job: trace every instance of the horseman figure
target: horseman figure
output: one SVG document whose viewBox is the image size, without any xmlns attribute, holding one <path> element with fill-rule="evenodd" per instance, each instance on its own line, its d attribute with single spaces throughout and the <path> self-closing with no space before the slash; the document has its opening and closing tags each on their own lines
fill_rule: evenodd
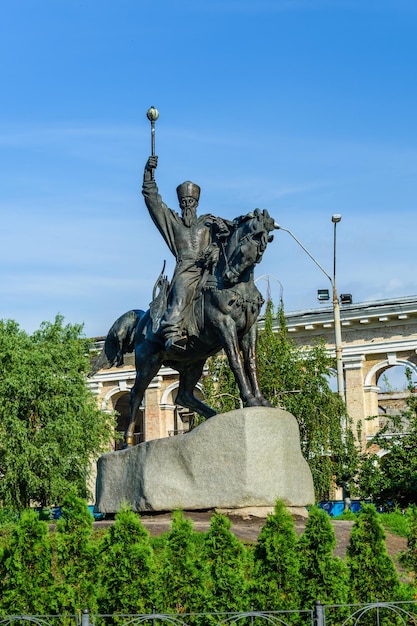
<svg viewBox="0 0 417 626">
<path fill-rule="evenodd" d="M 176 260 L 176 266 L 167 296 L 167 307 L 160 322 L 159 333 L 164 340 L 167 353 L 183 352 L 186 348 L 189 337 L 197 335 L 196 322 L 194 318 L 193 305 L 209 275 L 213 273 L 218 261 L 220 249 L 230 235 L 232 228 L 232 223 L 209 214 L 198 217 L 197 210 L 200 194 L 200 187 L 188 180 L 177 187 L 177 194 L 182 216 L 166 206 L 160 195 L 153 174 L 157 166 L 158 157 L 150 156 L 145 166 L 142 192 L 151 217 Z"/>
<path fill-rule="evenodd" d="M 123 365 L 123 355 L 135 351 L 136 379 L 130 393 L 130 421 L 125 434 L 126 445 L 131 445 L 141 403 L 148 385 L 164 363 L 179 372 L 179 384 L 176 403 L 192 410 L 207 418 L 217 413 L 194 395 L 194 389 L 200 378 L 207 358 L 224 349 L 237 383 L 243 404 L 247 406 L 270 406 L 259 388 L 256 369 L 256 353 L 257 319 L 264 300 L 254 282 L 254 266 L 260 262 L 267 245 L 274 237 L 270 234 L 277 226 L 267 211 L 259 209 L 230 221 L 208 214 L 198 217 L 196 212 L 201 188 L 188 180 L 177 188 L 181 215 L 167 207 L 160 195 L 153 175 L 157 165 L 157 157 L 153 155 L 146 162 L 143 184 L 143 195 L 151 217 L 176 259 L 176 266 L 171 283 L 161 274 L 154 288 L 153 300 L 148 310 L 131 310 L 121 316 L 110 328 L 102 351 L 95 361 L 90 376 L 102 368 Z"/>
</svg>

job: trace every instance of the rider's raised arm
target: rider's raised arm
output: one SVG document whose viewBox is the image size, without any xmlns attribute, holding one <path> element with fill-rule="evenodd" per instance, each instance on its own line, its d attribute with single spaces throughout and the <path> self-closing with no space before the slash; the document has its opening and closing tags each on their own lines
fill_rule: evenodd
<svg viewBox="0 0 417 626">
<path fill-rule="evenodd" d="M 144 169 L 142 193 L 144 197 L 146 206 L 150 212 L 152 217 L 154 213 L 162 203 L 162 200 L 158 193 L 158 189 L 152 173 L 157 166 L 157 157 L 151 155 L 147 161 Z"/>
<path fill-rule="evenodd" d="M 175 228 L 180 219 L 178 215 L 167 206 L 163 201 L 158 191 L 157 185 L 152 175 L 152 171 L 157 167 L 157 157 L 150 156 L 145 166 L 142 191 L 143 196 L 150 215 L 153 221 L 166 242 L 173 255 L 177 258 L 177 251 L 175 239 Z"/>
<path fill-rule="evenodd" d="M 142 193 L 145 199 L 145 203 L 154 220 L 154 212 L 169 211 L 168 207 L 164 204 L 160 195 L 159 194 L 157 185 L 153 175 L 153 173 L 157 166 L 158 160 L 158 156 L 150 156 L 147 161 L 144 169 Z"/>
</svg>

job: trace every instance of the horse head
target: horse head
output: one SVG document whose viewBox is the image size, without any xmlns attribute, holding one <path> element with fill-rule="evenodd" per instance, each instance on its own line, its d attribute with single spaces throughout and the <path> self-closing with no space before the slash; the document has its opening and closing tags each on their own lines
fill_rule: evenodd
<svg viewBox="0 0 417 626">
<path fill-rule="evenodd" d="M 270 216 L 267 210 L 254 209 L 255 211 L 235 219 L 234 224 L 235 229 L 232 234 L 228 242 L 226 249 L 226 266 L 223 275 L 223 281 L 225 285 L 229 285 L 236 284 L 244 272 L 260 262 L 268 243 L 273 240 L 273 236 L 269 233 L 276 228 L 275 222 Z"/>
</svg>

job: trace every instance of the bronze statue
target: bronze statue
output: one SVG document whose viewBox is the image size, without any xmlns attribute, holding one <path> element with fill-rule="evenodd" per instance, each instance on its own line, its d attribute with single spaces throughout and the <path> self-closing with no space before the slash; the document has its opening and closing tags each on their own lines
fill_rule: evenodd
<svg viewBox="0 0 417 626">
<path fill-rule="evenodd" d="M 150 156 L 145 167 L 142 193 L 147 207 L 154 222 L 176 260 L 176 266 L 167 297 L 167 308 L 159 326 L 160 334 L 164 338 L 167 351 L 171 352 L 185 349 L 188 337 L 198 333 L 194 317 L 193 302 L 201 291 L 205 281 L 213 272 L 218 260 L 221 247 L 230 235 L 232 225 L 227 225 L 225 221 L 212 215 L 197 216 L 197 210 L 200 194 L 200 187 L 188 180 L 177 187 L 177 193 L 182 216 L 167 207 L 159 194 L 153 173 L 157 165 L 157 156 Z"/>
<path fill-rule="evenodd" d="M 257 331 L 256 323 L 263 301 L 262 295 L 254 284 L 254 265 L 260 262 L 267 245 L 274 237 L 269 233 L 277 227 L 267 211 L 258 209 L 231 222 L 209 215 L 198 217 L 196 213 L 200 191 L 198 186 L 188 180 L 177 188 L 182 215 L 178 215 L 164 204 L 154 180 L 154 171 L 157 166 L 157 158 L 154 153 L 154 113 L 151 117 L 147 113 L 152 125 L 152 154 L 145 165 L 143 193 L 150 215 L 176 259 L 176 268 L 170 284 L 162 272 L 155 286 L 150 310 L 130 310 L 115 321 L 107 336 L 102 353 L 97 358 L 90 375 L 96 373 L 100 368 L 123 364 L 123 354 L 135 350 L 136 379 L 130 394 L 130 422 L 125 435 L 126 445 L 132 445 L 135 426 L 144 393 L 163 363 L 179 371 L 179 386 L 176 403 L 209 418 L 216 412 L 194 396 L 194 389 L 200 378 L 207 358 L 224 349 L 238 385 L 241 399 L 246 406 L 270 406 L 262 394 L 257 380 L 255 347 Z"/>
</svg>

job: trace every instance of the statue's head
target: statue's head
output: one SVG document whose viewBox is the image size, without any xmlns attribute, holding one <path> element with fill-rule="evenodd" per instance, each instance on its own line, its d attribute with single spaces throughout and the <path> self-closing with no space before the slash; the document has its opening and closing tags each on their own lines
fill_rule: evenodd
<svg viewBox="0 0 417 626">
<path fill-rule="evenodd" d="M 190 226 L 195 217 L 200 195 L 200 187 L 190 181 L 186 181 L 177 187 L 177 194 L 184 222 L 186 226 Z"/>
</svg>

